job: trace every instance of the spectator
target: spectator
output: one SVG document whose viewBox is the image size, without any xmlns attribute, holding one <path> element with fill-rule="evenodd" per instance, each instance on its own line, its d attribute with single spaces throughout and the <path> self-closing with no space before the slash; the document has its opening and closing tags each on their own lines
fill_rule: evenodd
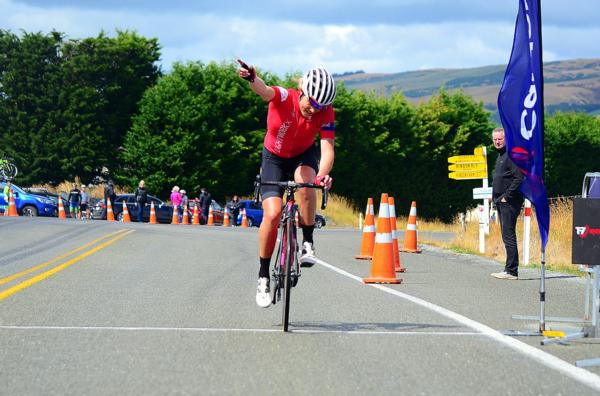
<svg viewBox="0 0 600 396">
<path fill-rule="evenodd" d="M 239 214 L 240 208 L 240 200 L 238 196 L 234 195 L 232 199 L 232 200 L 227 203 L 227 208 L 229 209 L 230 215 L 232 219 L 231 223 L 235 226 L 237 225 L 237 219 Z"/>
<path fill-rule="evenodd" d="M 495 128 L 492 135 L 494 147 L 499 151 L 493 175 L 493 184 L 492 199 L 498 211 L 503 241 L 505 245 L 506 253 L 506 259 L 505 270 L 502 272 L 490 274 L 494 277 L 500 279 L 518 279 L 518 268 L 519 262 L 516 235 L 516 224 L 523 202 L 523 197 L 519 191 L 519 187 L 524 177 L 519 169 L 506 152 L 504 128 Z"/>
<path fill-rule="evenodd" d="M 199 197 L 200 201 L 200 206 L 202 210 L 203 214 L 202 218 L 204 219 L 204 223 L 206 223 L 209 212 L 210 204 L 211 206 L 212 199 L 211 195 L 205 187 L 201 188 L 201 192 Z"/>
<path fill-rule="evenodd" d="M 104 198 L 105 206 L 103 212 L 102 218 L 106 220 L 107 216 L 108 201 L 110 198 L 111 204 L 112 205 L 114 205 L 116 197 L 116 194 L 114 190 L 114 183 L 111 178 L 105 185 L 104 188 Z"/>
<path fill-rule="evenodd" d="M 178 212 L 177 211 L 178 215 L 179 223 L 182 220 L 181 215 L 179 211 L 179 207 L 181 204 L 181 198 L 180 189 L 178 186 L 174 186 L 171 193 L 170 198 L 172 204 L 174 208 L 177 208 Z"/>
<path fill-rule="evenodd" d="M 81 197 L 81 193 L 76 184 L 72 183 L 72 189 L 68 196 L 70 216 L 74 219 L 78 218 L 80 211 Z"/>
<path fill-rule="evenodd" d="M 189 199 L 186 194 L 186 192 L 183 188 L 180 192 L 181 194 L 181 205 L 179 209 L 179 217 L 182 218 L 184 211 L 187 211 L 189 207 Z"/>
<path fill-rule="evenodd" d="M 82 219 L 89 219 L 90 217 L 89 202 L 90 204 L 89 195 L 86 187 L 83 183 L 81 186 L 81 202 L 80 207 L 82 215 Z"/>
<path fill-rule="evenodd" d="M 137 215 L 138 222 L 143 223 L 143 213 L 148 200 L 147 193 L 144 180 L 141 180 L 139 183 L 134 195 L 135 199 L 136 206 L 138 210 Z"/>
<path fill-rule="evenodd" d="M 3 210 L 5 214 L 7 213 L 9 206 L 10 192 L 12 187 L 11 186 L 11 181 L 9 180 L 7 180 L 3 190 L 4 200 L 6 204 L 6 205 L 3 206 Z"/>
</svg>

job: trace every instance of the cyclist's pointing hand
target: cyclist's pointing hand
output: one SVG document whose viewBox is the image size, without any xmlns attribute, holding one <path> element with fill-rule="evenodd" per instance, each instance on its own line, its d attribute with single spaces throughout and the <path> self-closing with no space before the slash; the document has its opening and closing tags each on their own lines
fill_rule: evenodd
<svg viewBox="0 0 600 396">
<path fill-rule="evenodd" d="M 256 78 L 256 72 L 253 66 L 249 66 L 244 62 L 240 59 L 237 59 L 237 61 L 240 65 L 239 75 L 241 78 L 246 80 L 250 82 L 254 82 Z"/>
<path fill-rule="evenodd" d="M 316 176 L 314 182 L 314 184 L 318 185 L 323 186 L 327 189 L 331 189 L 332 184 L 333 180 L 329 175 L 323 175 L 321 176 Z"/>
</svg>

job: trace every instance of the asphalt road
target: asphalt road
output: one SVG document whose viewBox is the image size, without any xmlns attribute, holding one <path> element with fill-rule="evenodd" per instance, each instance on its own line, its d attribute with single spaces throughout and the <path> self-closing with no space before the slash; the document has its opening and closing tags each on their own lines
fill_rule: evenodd
<svg viewBox="0 0 600 396">
<path fill-rule="evenodd" d="M 0 217 L 0 394 L 12 395 L 49 394 L 265 394 L 358 395 L 369 394 L 480 395 L 597 395 L 600 390 L 600 368 L 577 368 L 575 360 L 600 357 L 600 340 L 586 338 L 563 345 L 540 346 L 541 337 L 506 337 L 504 330 L 536 330 L 537 322 L 511 320 L 511 314 L 539 314 L 539 272 L 522 268 L 520 281 L 503 281 L 490 278 L 489 273 L 501 270 L 501 264 L 473 256 L 456 254 L 424 246 L 422 254 L 401 254 L 403 284 L 368 286 L 359 281 L 370 273 L 370 262 L 353 260 L 360 250 L 360 231 L 324 229 L 315 232 L 317 254 L 321 263 L 303 271 L 298 287 L 293 290 L 290 333 L 280 331 L 281 306 L 259 309 L 254 302 L 257 271 L 257 229 L 136 224 Z M 547 282 L 547 316 L 582 317 L 584 284 L 578 279 L 550 273 Z M 549 328 L 565 328 L 551 322 Z"/>
</svg>

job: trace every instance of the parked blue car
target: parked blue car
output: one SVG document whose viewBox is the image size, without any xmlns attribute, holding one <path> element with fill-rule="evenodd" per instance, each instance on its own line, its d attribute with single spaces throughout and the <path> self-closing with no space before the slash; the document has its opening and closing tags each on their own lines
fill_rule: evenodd
<svg viewBox="0 0 600 396">
<path fill-rule="evenodd" d="M 46 197 L 26 192 L 16 185 L 12 184 L 12 191 L 13 191 L 16 208 L 19 215 L 28 216 L 56 216 L 58 211 L 57 206 L 52 200 Z M 3 208 L 8 206 L 8 202 L 5 200 L 3 192 L 6 182 L 1 181 L 0 184 L 0 213 L 4 212 Z"/>
<path fill-rule="evenodd" d="M 239 202 L 240 211 L 237 220 L 236 224 L 241 226 L 242 218 L 242 213 L 241 209 L 246 209 L 246 215 L 249 227 L 255 226 L 259 227 L 261 223 L 263 218 L 263 213 L 262 204 L 260 201 L 257 205 L 253 200 L 243 200 Z M 325 218 L 319 214 L 315 214 L 315 227 L 318 228 L 325 226 L 326 222 Z"/>
</svg>

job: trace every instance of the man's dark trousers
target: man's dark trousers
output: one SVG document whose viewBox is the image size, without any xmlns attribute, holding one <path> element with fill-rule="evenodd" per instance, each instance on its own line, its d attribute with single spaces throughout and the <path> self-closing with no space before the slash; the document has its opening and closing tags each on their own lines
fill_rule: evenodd
<svg viewBox="0 0 600 396">
<path fill-rule="evenodd" d="M 519 213 L 520 213 L 521 205 L 512 204 L 505 202 L 499 202 L 498 204 L 499 216 L 502 234 L 502 238 L 506 249 L 506 260 L 505 271 L 509 274 L 518 276 L 518 269 L 519 261 L 516 234 L 516 224 Z"/>
</svg>

